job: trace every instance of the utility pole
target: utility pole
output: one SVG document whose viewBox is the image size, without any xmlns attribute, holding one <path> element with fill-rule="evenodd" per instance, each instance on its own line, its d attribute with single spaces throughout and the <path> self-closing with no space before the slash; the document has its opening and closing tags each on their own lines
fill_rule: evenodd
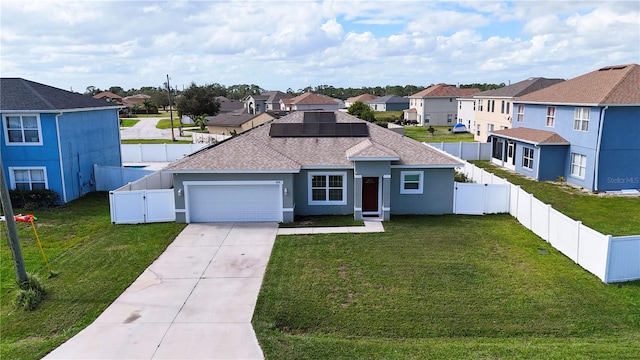
<svg viewBox="0 0 640 360">
<path fill-rule="evenodd" d="M 16 226 L 11 202 L 5 176 L 1 154 L 0 156 L 0 198 L 3 212 L 7 226 L 8 243 L 11 250 L 14 261 L 14 264 L 16 276 L 16 280 L 18 284 L 22 284 L 27 281 L 27 276 L 25 268 L 20 244 Z"/>
<path fill-rule="evenodd" d="M 169 102 L 170 110 L 170 123 L 171 127 L 172 141 L 174 142 L 176 141 L 174 133 L 173 116 L 172 106 L 171 89 L 169 79 L 170 79 L 168 73 L 167 75 L 167 86 Z"/>
</svg>

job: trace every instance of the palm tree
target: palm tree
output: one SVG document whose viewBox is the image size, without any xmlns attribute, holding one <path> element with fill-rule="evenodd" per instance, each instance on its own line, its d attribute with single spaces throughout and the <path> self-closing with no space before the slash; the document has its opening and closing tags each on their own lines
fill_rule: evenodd
<svg viewBox="0 0 640 360">
<path fill-rule="evenodd" d="M 206 120 L 207 114 L 200 114 L 202 115 L 195 116 L 194 121 L 195 124 L 199 127 L 201 132 L 204 133 L 204 131 L 206 126 L 207 118 Z"/>
</svg>

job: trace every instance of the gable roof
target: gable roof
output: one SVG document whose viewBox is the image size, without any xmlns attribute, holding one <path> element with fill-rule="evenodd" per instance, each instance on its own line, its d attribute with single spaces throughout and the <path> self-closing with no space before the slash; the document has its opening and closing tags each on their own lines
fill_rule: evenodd
<svg viewBox="0 0 640 360">
<path fill-rule="evenodd" d="M 352 168 L 353 164 L 349 158 L 356 159 L 389 160 L 394 165 L 403 165 L 407 167 L 440 167 L 449 168 L 462 165 L 455 158 L 438 150 L 384 128 L 339 111 L 334 112 L 337 123 L 365 123 L 369 132 L 368 138 L 358 137 L 269 137 L 271 124 L 302 123 L 305 112 L 299 111 L 262 125 L 182 159 L 168 166 L 166 170 L 176 172 L 247 172 L 255 171 L 298 172 L 305 167 Z"/>
<path fill-rule="evenodd" d="M 550 131 L 521 127 L 517 127 L 515 128 L 497 130 L 490 132 L 489 135 L 497 135 L 508 139 L 517 140 L 535 145 L 571 145 L 568 141 L 556 133 Z"/>
<path fill-rule="evenodd" d="M 63 110 L 74 110 L 83 109 L 108 108 L 117 109 L 122 108 L 122 106 L 99 99 L 42 84 L 20 78 L 0 78 L 0 111 L 30 111 L 53 112 Z"/>
<path fill-rule="evenodd" d="M 540 77 L 534 77 L 510 85 L 495 89 L 485 91 L 475 94 L 474 97 L 515 97 L 522 96 L 558 83 L 564 81 L 564 79 L 552 79 Z"/>
<path fill-rule="evenodd" d="M 385 95 L 387 96 L 380 97 L 370 101 L 368 101 L 368 103 L 383 104 L 392 104 L 396 103 L 405 104 L 409 104 L 409 100 L 408 98 L 402 97 L 395 95 Z"/>
<path fill-rule="evenodd" d="M 367 102 L 374 99 L 379 98 L 376 96 L 371 94 L 365 93 L 367 94 L 362 94 L 357 96 L 346 99 L 346 103 L 347 102 L 353 103 L 357 101 Z"/>
<path fill-rule="evenodd" d="M 324 95 L 307 92 L 293 98 L 289 99 L 290 101 L 284 103 L 297 104 L 303 104 L 307 105 L 312 104 L 328 104 L 335 105 L 337 100 Z"/>
<path fill-rule="evenodd" d="M 219 113 L 227 113 L 237 111 L 244 109 L 244 103 L 238 100 L 229 99 L 223 96 L 216 96 L 214 99 L 220 103 Z"/>
<path fill-rule="evenodd" d="M 221 113 L 215 116 L 210 116 L 206 117 L 207 121 L 206 125 L 211 126 L 229 126 L 238 127 L 247 122 L 259 116 L 266 114 L 274 118 L 266 113 L 252 114 L 244 113 L 232 112 L 230 113 Z"/>
<path fill-rule="evenodd" d="M 292 98 L 293 96 L 287 93 L 286 93 L 279 91 L 267 91 L 257 95 L 253 95 L 252 97 L 256 100 L 263 100 L 267 102 L 268 103 L 278 103 L 280 99 L 285 99 Z"/>
<path fill-rule="evenodd" d="M 112 92 L 107 91 L 103 91 L 93 96 L 93 98 L 98 99 L 102 99 L 107 98 L 111 99 L 122 100 L 122 97 Z"/>
<path fill-rule="evenodd" d="M 413 98 L 418 98 L 441 97 L 461 97 L 473 95 L 480 92 L 480 90 L 476 88 L 461 88 L 451 85 L 441 83 L 441 84 L 434 85 L 426 89 L 414 94 L 408 97 Z"/>
<path fill-rule="evenodd" d="M 627 64 L 629 65 L 608 66 L 577 77 L 522 96 L 517 98 L 516 102 L 564 104 L 614 105 L 640 105 L 640 65 L 636 64 Z"/>
</svg>

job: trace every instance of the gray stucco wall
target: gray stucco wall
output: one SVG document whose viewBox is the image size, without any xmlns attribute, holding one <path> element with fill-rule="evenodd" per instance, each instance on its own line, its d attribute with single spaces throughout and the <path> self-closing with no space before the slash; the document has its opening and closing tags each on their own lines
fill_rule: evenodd
<svg viewBox="0 0 640 360">
<path fill-rule="evenodd" d="M 393 168 L 391 171 L 391 214 L 449 214 L 453 213 L 454 184 L 454 169 L 407 169 Z M 422 194 L 400 194 L 401 178 L 401 171 L 424 171 L 424 180 L 423 184 L 424 190 Z"/>
<path fill-rule="evenodd" d="M 298 174 L 295 175 L 294 184 L 295 182 L 295 215 L 327 215 L 331 214 L 340 215 L 353 214 L 354 206 L 354 184 L 353 179 L 354 177 L 353 170 L 347 169 L 328 169 L 326 170 L 303 170 Z M 308 197 L 309 193 L 308 178 L 310 172 L 346 172 L 347 193 L 345 205 L 309 205 Z"/>
</svg>

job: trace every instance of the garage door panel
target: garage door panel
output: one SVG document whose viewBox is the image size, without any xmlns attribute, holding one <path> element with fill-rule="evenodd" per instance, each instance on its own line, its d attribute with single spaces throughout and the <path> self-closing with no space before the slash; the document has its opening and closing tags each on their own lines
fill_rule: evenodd
<svg viewBox="0 0 640 360">
<path fill-rule="evenodd" d="M 190 222 L 233 222 L 268 221 L 281 221 L 282 214 L 280 188 L 278 184 L 252 184 L 246 185 L 240 184 L 234 185 L 226 184 L 224 185 L 199 185 L 189 186 L 189 208 Z"/>
</svg>

